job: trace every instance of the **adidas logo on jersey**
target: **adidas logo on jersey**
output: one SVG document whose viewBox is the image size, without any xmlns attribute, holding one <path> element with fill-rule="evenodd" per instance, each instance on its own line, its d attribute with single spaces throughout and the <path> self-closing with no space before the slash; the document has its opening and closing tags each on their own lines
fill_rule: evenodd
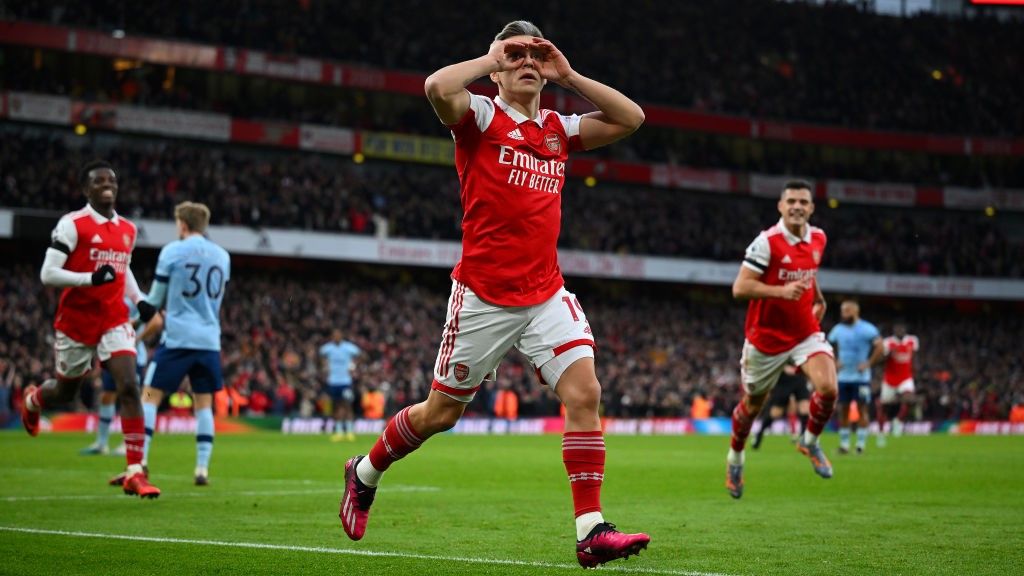
<svg viewBox="0 0 1024 576">
<path fill-rule="evenodd" d="M 522 134 L 518 128 L 516 128 L 508 133 L 507 136 L 512 139 L 521 141 L 525 139 Z"/>
<path fill-rule="evenodd" d="M 781 263 L 786 264 L 792 263 L 792 260 L 788 254 L 782 258 Z"/>
<path fill-rule="evenodd" d="M 102 243 L 102 239 L 98 234 L 94 234 L 94 235 L 91 240 L 91 243 Z"/>
</svg>

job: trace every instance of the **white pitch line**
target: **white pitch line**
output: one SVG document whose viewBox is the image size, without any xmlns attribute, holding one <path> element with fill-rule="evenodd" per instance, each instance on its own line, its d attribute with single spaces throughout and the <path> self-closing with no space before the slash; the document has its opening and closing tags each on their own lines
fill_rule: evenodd
<svg viewBox="0 0 1024 576">
<path fill-rule="evenodd" d="M 244 491 L 217 492 L 205 491 L 177 492 L 166 494 L 168 498 L 187 497 L 205 497 L 210 496 L 219 497 L 242 496 L 280 496 L 326 494 L 330 493 L 339 495 L 343 492 L 339 487 L 334 489 L 298 490 Z M 0 497 L 0 502 L 43 501 L 80 500 L 129 500 L 119 491 L 115 494 L 65 495 L 33 496 L 12 496 Z M 398 485 L 380 487 L 379 492 L 405 493 L 414 492 L 439 492 L 440 488 L 432 486 Z"/>
<path fill-rule="evenodd" d="M 0 526 L 0 531 L 30 534 L 88 538 L 110 539 L 167 544 L 182 544 L 206 546 L 330 554 L 371 557 L 383 557 L 489 565 L 546 568 L 579 571 L 581 567 L 577 564 L 517 560 L 509 559 L 429 555 L 412 553 L 317 547 L 209 540 L 203 540 L 85 532 L 43 529 L 9 526 Z M 726 574 L 694 571 L 604 565 L 600 570 L 628 573 L 674 576 L 731 576 Z"/>
</svg>

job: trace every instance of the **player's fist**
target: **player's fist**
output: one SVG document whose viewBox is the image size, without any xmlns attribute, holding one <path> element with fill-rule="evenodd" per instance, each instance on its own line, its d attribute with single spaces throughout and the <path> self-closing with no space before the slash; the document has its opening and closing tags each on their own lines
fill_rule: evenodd
<svg viewBox="0 0 1024 576">
<path fill-rule="evenodd" d="M 116 278 L 116 272 L 112 265 L 108 264 L 104 264 L 94 271 L 91 278 L 92 284 L 94 287 L 113 282 Z"/>
<path fill-rule="evenodd" d="M 156 308 L 146 300 L 141 300 L 136 304 L 139 314 L 140 320 L 144 323 L 148 323 L 156 313 Z"/>
<path fill-rule="evenodd" d="M 781 295 L 782 299 L 794 301 L 799 300 L 807 289 L 806 283 L 801 280 L 800 280 L 787 283 L 782 286 Z"/>
</svg>

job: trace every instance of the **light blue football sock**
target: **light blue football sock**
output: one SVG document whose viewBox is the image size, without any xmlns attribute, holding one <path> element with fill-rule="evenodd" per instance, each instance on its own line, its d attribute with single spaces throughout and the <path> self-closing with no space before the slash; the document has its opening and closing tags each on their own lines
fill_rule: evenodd
<svg viewBox="0 0 1024 576">
<path fill-rule="evenodd" d="M 214 434 L 215 431 L 214 424 L 213 408 L 195 409 L 196 425 L 196 467 L 205 469 L 209 467 L 210 458 L 212 454 Z"/>
<path fill-rule="evenodd" d="M 145 437 L 143 449 L 143 462 L 148 464 L 148 458 L 152 437 L 154 433 L 157 417 L 157 406 L 149 403 L 143 403 Z"/>
<path fill-rule="evenodd" d="M 857 431 L 857 447 L 864 449 L 866 445 L 868 434 L 868 430 L 863 427 L 859 427 Z"/>
<path fill-rule="evenodd" d="M 101 404 L 98 411 L 99 418 L 96 441 L 97 445 L 103 448 L 108 447 L 110 429 L 111 423 L 116 413 L 116 404 L 105 405 Z"/>
<path fill-rule="evenodd" d="M 841 427 L 839 430 L 840 442 L 840 446 L 848 448 L 850 444 L 851 431 L 849 427 Z"/>
</svg>

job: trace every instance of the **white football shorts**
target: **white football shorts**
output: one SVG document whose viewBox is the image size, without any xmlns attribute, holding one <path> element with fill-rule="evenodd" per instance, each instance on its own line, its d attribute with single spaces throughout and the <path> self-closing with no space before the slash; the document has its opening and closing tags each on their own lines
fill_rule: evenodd
<svg viewBox="0 0 1024 576">
<path fill-rule="evenodd" d="M 54 346 L 56 371 L 59 376 L 67 378 L 76 378 L 88 372 L 92 367 L 94 357 L 98 357 L 100 361 L 104 362 L 115 356 L 124 355 L 136 356 L 136 334 L 131 322 L 126 322 L 105 332 L 95 347 L 86 345 L 76 341 L 57 329 Z"/>
<path fill-rule="evenodd" d="M 747 394 L 755 396 L 766 393 L 772 389 L 777 382 L 782 371 L 787 362 L 791 362 L 798 367 L 802 366 L 809 358 L 818 354 L 826 354 L 834 358 L 833 348 L 826 338 L 824 332 L 816 332 L 786 352 L 774 355 L 768 355 L 761 352 L 749 342 L 745 340 L 740 362 L 741 368 L 741 380 L 744 390 Z"/>
<path fill-rule="evenodd" d="M 485 378 L 491 378 L 503 357 L 513 347 L 524 353 L 530 360 L 542 382 L 554 389 L 563 372 L 577 359 L 594 356 L 595 344 L 590 326 L 576 296 L 563 287 L 545 302 L 531 306 L 503 307 L 482 301 L 468 286 L 454 280 L 441 344 L 434 369 L 433 388 L 455 400 L 470 402 Z"/>
<path fill-rule="evenodd" d="M 902 382 L 897 386 L 893 386 L 883 381 L 880 390 L 880 400 L 882 404 L 889 404 L 899 402 L 900 396 L 905 393 L 913 394 L 915 390 L 915 383 L 913 378 L 908 378 Z"/>
</svg>

